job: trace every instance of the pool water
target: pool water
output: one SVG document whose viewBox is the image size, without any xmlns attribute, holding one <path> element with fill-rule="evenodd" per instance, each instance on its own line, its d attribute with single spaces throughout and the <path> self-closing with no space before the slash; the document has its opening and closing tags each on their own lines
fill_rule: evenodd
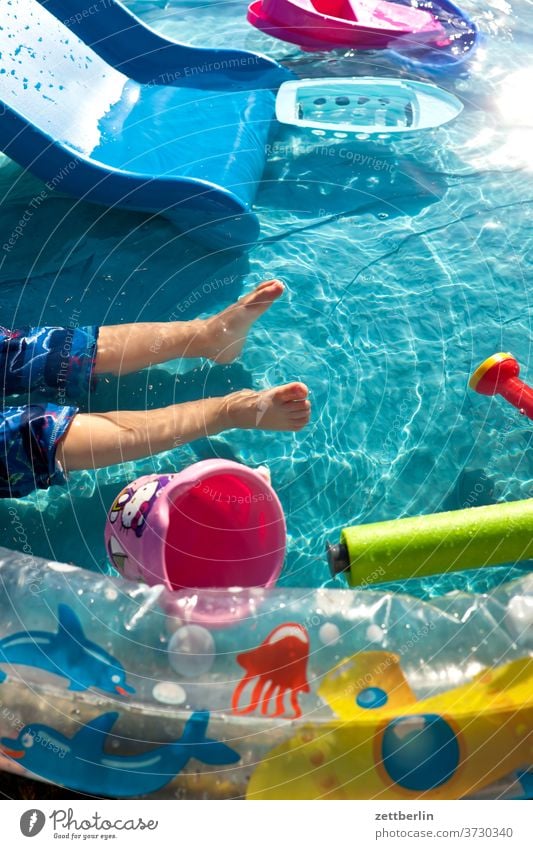
<svg viewBox="0 0 533 849">
<path fill-rule="evenodd" d="M 533 445 L 531 424 L 501 400 L 480 397 L 467 388 L 468 375 L 488 354 L 510 349 L 521 364 L 523 376 L 533 382 L 529 283 L 532 268 L 533 70 L 533 14 L 526 0 L 463 1 L 484 35 L 477 53 L 454 78 L 442 75 L 434 80 L 459 96 L 466 106 L 458 120 L 432 134 L 382 144 L 331 143 L 284 129 L 273 139 L 256 204 L 262 227 L 261 239 L 248 256 L 208 252 L 178 234 L 168 221 L 107 210 L 43 191 L 43 184 L 0 157 L 2 244 L 24 219 L 21 235 L 1 260 L 2 325 L 126 322 L 190 318 L 218 310 L 265 278 L 279 276 L 286 282 L 287 294 L 253 330 L 242 360 L 228 366 L 211 366 L 199 361 L 173 363 L 118 380 L 101 381 L 92 409 L 153 407 L 246 387 L 263 387 L 295 379 L 308 383 L 314 408 L 311 426 L 297 435 L 233 431 L 144 461 L 71 476 L 69 485 L 0 505 L 1 541 L 7 546 L 94 569 L 105 568 L 103 529 L 106 511 L 121 486 L 141 473 L 178 470 L 198 459 L 220 455 L 255 465 L 267 463 L 287 516 L 290 546 L 281 584 L 304 587 L 329 582 L 324 552 L 325 539 L 337 540 L 341 526 L 533 496 Z M 388 52 L 308 54 L 256 31 L 245 22 L 246 0 L 215 2 L 129 0 L 130 9 L 165 35 L 195 45 L 240 47 L 260 51 L 289 65 L 301 77 L 396 74 L 430 80 L 425 74 L 400 68 Z M 524 564 L 394 586 L 427 597 L 459 588 L 485 590 L 530 568 Z"/>
</svg>

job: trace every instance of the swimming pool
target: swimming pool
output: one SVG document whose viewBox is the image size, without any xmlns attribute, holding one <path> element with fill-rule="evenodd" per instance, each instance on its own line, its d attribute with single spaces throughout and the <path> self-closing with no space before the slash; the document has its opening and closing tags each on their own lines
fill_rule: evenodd
<svg viewBox="0 0 533 849">
<path fill-rule="evenodd" d="M 279 276 L 287 283 L 287 295 L 254 330 L 242 361 L 222 368 L 191 361 L 100 384 L 91 409 L 159 406 L 211 393 L 300 379 L 310 386 L 314 409 L 311 427 L 296 435 L 233 432 L 145 461 L 99 471 L 72 474 L 68 489 L 56 488 L 17 503 L 18 524 L 0 503 L 0 527 L 7 546 L 94 569 L 104 568 L 103 527 L 107 508 L 125 482 L 150 470 L 178 470 L 199 458 L 220 455 L 255 465 L 267 463 L 287 516 L 290 550 L 281 583 L 287 586 L 318 586 L 329 579 L 323 551 L 326 538 L 335 538 L 343 525 L 532 495 L 533 457 L 530 426 L 502 402 L 478 397 L 466 388 L 471 369 L 495 350 L 512 350 L 527 377 L 531 367 L 528 275 L 531 265 L 531 184 L 533 118 L 528 98 L 533 72 L 527 75 L 532 16 L 524 2 L 465 3 L 486 37 L 461 76 L 440 81 L 466 103 L 462 117 L 433 136 L 374 146 L 329 145 L 285 131 L 272 140 L 266 172 L 256 201 L 263 237 L 248 256 L 208 252 L 187 240 L 163 220 L 98 208 L 43 191 L 43 185 L 4 159 L 0 160 L 1 227 L 8 237 L 23 220 L 22 234 L 2 257 L 3 324 L 109 323 L 187 318 L 217 310 L 264 278 Z M 246 24 L 244 2 L 136 2 L 128 7 L 163 34 L 195 45 L 240 47 L 261 51 L 287 64 L 300 76 L 391 74 L 398 70 L 385 53 L 308 54 L 259 34 Z M 465 577 L 460 585 L 481 590 L 524 569 L 496 568 L 475 581 Z M 407 588 L 422 595 L 440 594 L 457 585 L 454 580 L 427 581 Z"/>
</svg>

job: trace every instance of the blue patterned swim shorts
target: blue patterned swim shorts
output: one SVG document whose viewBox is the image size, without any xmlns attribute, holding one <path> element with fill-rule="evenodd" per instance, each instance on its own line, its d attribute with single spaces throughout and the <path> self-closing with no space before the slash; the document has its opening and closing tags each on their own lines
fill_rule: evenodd
<svg viewBox="0 0 533 849">
<path fill-rule="evenodd" d="M 79 409 L 67 401 L 80 401 L 87 397 L 92 384 L 98 334 L 98 326 L 70 328 L 48 327 L 10 330 L 0 327 L 0 370 L 3 393 L 2 409 L 0 413 L 0 497 L 22 497 L 37 489 L 44 489 L 53 484 L 65 483 L 65 476 L 56 459 L 56 447 Z M 5 396 L 18 396 L 19 406 L 5 406 Z"/>
</svg>

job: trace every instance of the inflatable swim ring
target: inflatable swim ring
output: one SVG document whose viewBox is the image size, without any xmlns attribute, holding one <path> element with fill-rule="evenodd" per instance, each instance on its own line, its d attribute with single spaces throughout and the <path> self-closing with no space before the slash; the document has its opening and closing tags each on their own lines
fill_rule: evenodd
<svg viewBox="0 0 533 849">
<path fill-rule="evenodd" d="M 220 798 L 277 796 L 275 754 L 282 751 L 287 795 L 336 797 L 384 792 L 390 798 L 452 798 L 474 794 L 523 798 L 531 791 L 532 748 L 526 735 L 532 719 L 533 579 L 530 575 L 481 596 L 458 593 L 427 603 L 404 595 L 367 590 L 252 588 L 240 591 L 169 591 L 0 549 L 1 606 L 0 656 L 0 766 L 88 793 L 113 797 Z M 213 629 L 193 621 L 199 602 L 225 607 L 225 626 Z M 303 740 L 306 755 L 315 766 L 315 782 L 301 784 L 301 760 L 293 752 Z M 429 780 L 422 763 L 441 749 L 445 754 Z M 354 766 L 371 776 L 366 791 L 354 776 Z M 239 614 L 244 598 L 249 612 L 245 620 Z M 510 734 L 517 745 L 501 749 Z M 398 738 L 407 735 L 408 747 L 398 747 Z M 496 745 L 484 733 L 490 724 Z"/>
</svg>

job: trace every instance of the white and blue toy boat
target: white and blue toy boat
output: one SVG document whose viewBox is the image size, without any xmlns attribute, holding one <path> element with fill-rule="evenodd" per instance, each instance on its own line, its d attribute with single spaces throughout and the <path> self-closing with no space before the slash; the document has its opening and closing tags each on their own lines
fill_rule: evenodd
<svg viewBox="0 0 533 849">
<path fill-rule="evenodd" d="M 452 94 L 432 84 L 409 80 L 372 77 L 297 80 L 281 84 L 276 101 L 276 117 L 279 122 L 308 130 L 317 135 L 333 134 L 337 139 L 354 135 L 360 139 L 379 138 L 416 133 L 436 128 L 451 121 L 461 113 L 464 104 Z"/>
</svg>

